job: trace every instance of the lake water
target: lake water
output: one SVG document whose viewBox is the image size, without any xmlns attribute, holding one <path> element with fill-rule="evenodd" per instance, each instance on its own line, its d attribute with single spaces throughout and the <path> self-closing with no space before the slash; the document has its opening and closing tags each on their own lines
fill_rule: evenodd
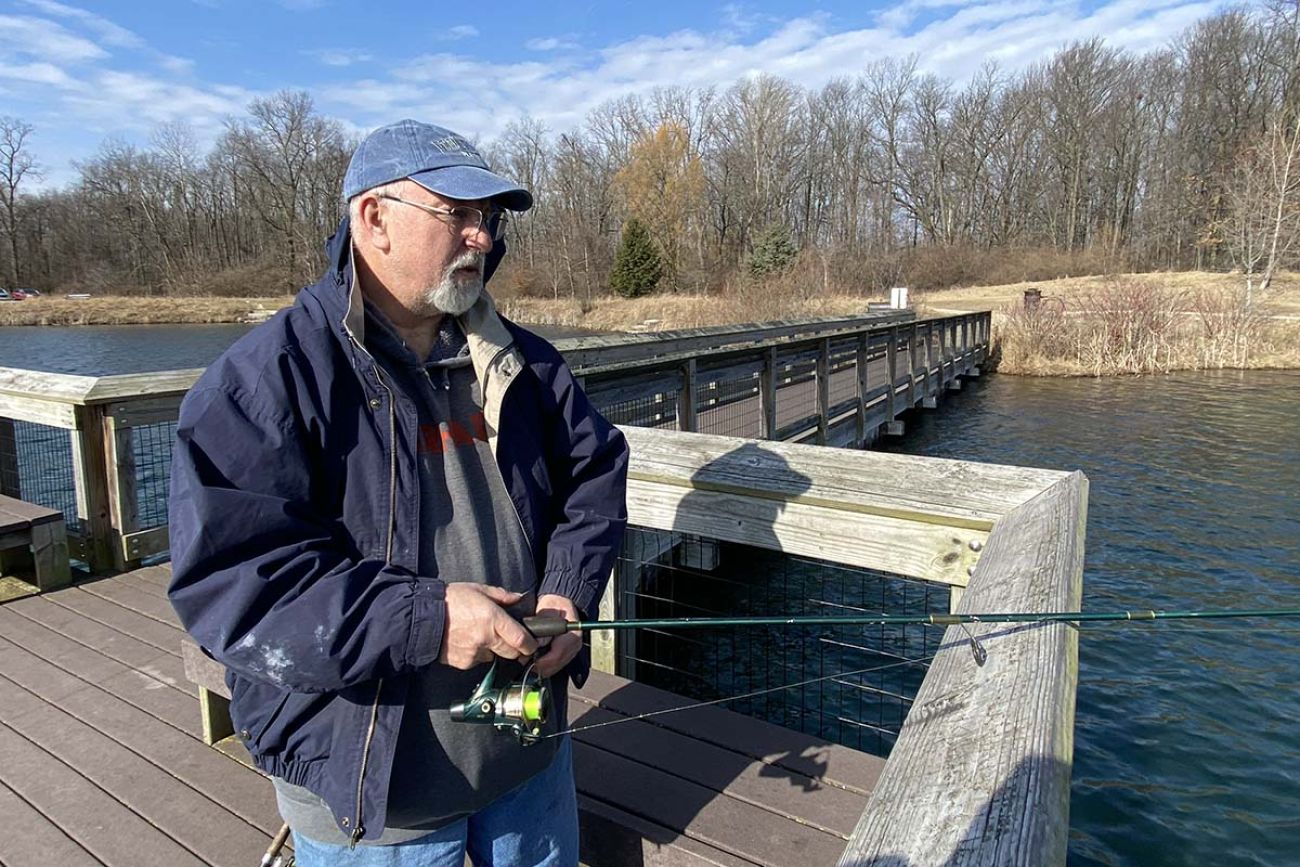
<svg viewBox="0 0 1300 867">
<path fill-rule="evenodd" d="M 214 325 L 177 325 L 0 327 L 0 367 L 14 367 L 61 373 L 89 375 L 121 374 L 203 367 L 213 361 L 233 342 L 254 326 L 243 324 L 218 324 Z M 544 326 L 527 326 L 549 339 L 592 333 L 579 329 Z"/>
<path fill-rule="evenodd" d="M 1300 372 L 1215 372 L 1100 380 L 1041 380 L 991 376 L 944 400 L 942 411 L 918 415 L 908 435 L 886 446 L 893 451 L 972 460 L 1082 470 L 1091 480 L 1083 605 L 1086 610 L 1299 607 L 1300 591 Z M 1140 623 L 1085 626 L 1081 634 L 1070 852 L 1071 865 L 1283 865 L 1300 863 L 1300 690 L 1300 620 Z"/>
<path fill-rule="evenodd" d="M 1041 380 L 988 376 L 945 398 L 940 411 L 914 414 L 907 436 L 884 444 L 890 451 L 1084 471 L 1090 480 L 1084 609 L 1297 607 L 1300 596 L 1300 372 L 1219 372 L 1104 380 Z M 1283 865 L 1300 863 L 1300 690 L 1300 622 L 1140 623 L 1086 626 L 1081 634 L 1070 852 L 1071 865 Z M 203 366 L 248 328 L 244 326 L 139 326 L 120 328 L 0 328 L 0 365 L 79 373 L 120 373 Z"/>
</svg>

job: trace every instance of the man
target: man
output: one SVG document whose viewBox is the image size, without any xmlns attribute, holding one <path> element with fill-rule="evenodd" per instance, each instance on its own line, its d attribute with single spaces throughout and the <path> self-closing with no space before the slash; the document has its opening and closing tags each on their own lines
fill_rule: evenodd
<svg viewBox="0 0 1300 867">
<path fill-rule="evenodd" d="M 468 698 L 491 660 L 535 660 L 535 672 L 552 680 L 556 701 L 548 735 L 563 728 L 564 675 L 580 685 L 590 665 L 576 633 L 540 645 L 512 615 L 532 609 L 576 619 L 593 613 L 616 554 L 625 522 L 626 444 L 591 406 L 553 346 L 499 316 L 482 286 L 502 257 L 505 211 L 531 208 L 532 194 L 492 172 L 465 138 L 440 127 L 404 120 L 370 134 L 352 157 L 343 185 L 349 213 L 328 245 L 330 268 L 292 307 L 241 339 L 204 373 L 182 405 L 173 460 L 171 497 L 172 601 L 184 624 L 205 650 L 228 667 L 234 724 L 258 766 L 273 776 L 281 812 L 293 829 L 298 864 L 462 864 L 466 850 L 477 864 L 574 864 L 577 860 L 576 811 L 568 737 L 547 737 L 528 747 L 491 726 L 451 721 L 447 708 Z"/>
</svg>

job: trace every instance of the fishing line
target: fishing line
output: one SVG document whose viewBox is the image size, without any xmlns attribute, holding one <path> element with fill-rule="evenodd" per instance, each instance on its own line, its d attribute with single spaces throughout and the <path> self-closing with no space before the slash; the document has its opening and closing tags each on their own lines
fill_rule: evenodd
<svg viewBox="0 0 1300 867">
<path fill-rule="evenodd" d="M 881 671 L 897 667 L 931 662 L 935 655 L 930 655 L 862 669 L 840 672 L 793 683 L 761 689 L 717 699 L 699 702 L 671 708 L 655 710 L 634 716 L 567 729 L 539 737 L 542 740 L 640 720 L 656 716 L 715 705 L 788 689 L 793 689 L 828 680 Z M 598 704 L 594 707 L 607 710 Z"/>
</svg>

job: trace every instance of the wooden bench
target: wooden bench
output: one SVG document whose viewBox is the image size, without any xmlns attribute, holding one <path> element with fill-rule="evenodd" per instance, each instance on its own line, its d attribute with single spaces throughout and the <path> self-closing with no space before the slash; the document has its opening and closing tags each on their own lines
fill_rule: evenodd
<svg viewBox="0 0 1300 867">
<path fill-rule="evenodd" d="M 689 703 L 680 696 L 595 671 L 582 690 L 571 691 L 568 709 L 573 729 L 623 719 L 627 722 L 574 733 L 575 775 L 579 798 L 582 862 L 593 867 L 608 865 L 723 865 L 727 867 L 835 864 L 883 768 L 884 760 L 713 706 L 637 719 L 639 715 Z M 247 763 L 242 743 L 233 734 L 223 668 L 187 640 L 182 647 L 186 676 L 200 688 L 204 740 Z"/>
<path fill-rule="evenodd" d="M 30 579 L 40 591 L 48 591 L 67 586 L 72 582 L 65 524 L 62 512 L 33 504 L 8 496 L 0 495 L 0 575 L 13 575 Z"/>
</svg>

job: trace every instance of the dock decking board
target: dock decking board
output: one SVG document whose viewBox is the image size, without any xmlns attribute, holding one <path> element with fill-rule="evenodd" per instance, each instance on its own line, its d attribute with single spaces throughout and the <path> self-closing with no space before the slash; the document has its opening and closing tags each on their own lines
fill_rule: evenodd
<svg viewBox="0 0 1300 867">
<path fill-rule="evenodd" d="M 4 815 L 6 828 L 3 851 L 0 861 L 7 867 L 46 867 L 54 863 L 62 867 L 102 867 L 102 862 L 95 858 L 41 813 L 6 785 L 0 782 L 0 815 Z"/>
<path fill-rule="evenodd" d="M 161 767 L 105 734 L 48 703 L 44 708 L 17 721 L 11 728 L 68 766 L 74 768 L 91 783 L 147 820 L 150 824 L 208 864 L 219 865 L 233 858 L 255 865 L 264 850 L 248 832 L 251 825 L 224 808 L 221 804 L 172 775 L 166 765 L 167 756 L 153 756 L 164 761 Z"/>
<path fill-rule="evenodd" d="M 714 790 L 681 779 L 648 766 L 578 741 L 575 745 L 575 773 L 580 788 L 588 797 L 621 804 L 626 810 L 666 828 L 691 827 L 688 836 L 759 865 L 801 864 L 834 864 L 845 846 L 843 839 L 794 822 L 776 821 L 777 817 L 757 807 L 729 797 L 717 797 Z M 663 797 L 670 783 L 673 797 Z"/>
<path fill-rule="evenodd" d="M 67 765 L 7 726 L 0 724 L 0 753 L 5 759 L 0 766 L 0 780 L 66 834 L 109 867 L 132 865 L 202 865 L 202 861 L 126 806 L 97 787 L 78 770 Z"/>
<path fill-rule="evenodd" d="M 861 815 L 864 799 L 862 795 L 827 785 L 806 776 L 756 762 L 737 752 L 643 722 L 594 729 L 574 735 L 580 742 L 607 752 L 626 752 L 640 763 L 768 811 L 776 818 L 786 819 L 797 818 L 811 827 L 847 840 Z M 626 717 L 592 707 L 572 721 L 575 728 Z M 784 779 L 785 785 L 775 789 L 767 781 L 777 777 Z"/>
<path fill-rule="evenodd" d="M 92 620 L 131 636 L 162 651 L 176 653 L 182 631 L 177 627 L 163 624 L 152 618 L 91 593 L 83 592 L 56 594 L 51 603 L 69 608 Z"/>
<path fill-rule="evenodd" d="M 196 689 L 186 680 L 180 653 L 181 631 L 166 599 L 167 567 L 150 568 L 0 605 L 0 805 L 12 831 L 0 835 L 0 867 L 50 864 L 113 867 L 255 864 L 280 823 L 272 787 L 261 774 L 201 742 Z M 834 862 L 864 803 L 882 761 L 715 708 L 700 709 L 588 732 L 576 737 L 584 840 L 597 846 L 601 864 L 693 865 L 808 864 Z M 582 691 L 571 691 L 570 716 L 579 726 L 683 703 L 680 697 L 597 673 Z M 673 830 L 675 821 L 691 823 L 690 837 Z M 635 834 L 599 834 L 602 829 L 635 828 Z M 733 747 L 737 735 L 751 744 L 744 752 Z"/>
<path fill-rule="evenodd" d="M 91 616 L 82 609 L 54 602 L 43 596 L 37 596 L 16 602 L 6 607 L 9 611 L 25 617 L 74 641 L 90 647 L 127 665 L 140 665 L 171 649 L 143 640 L 129 632 Z M 87 594 L 69 594 L 74 599 L 96 600 Z"/>
</svg>

